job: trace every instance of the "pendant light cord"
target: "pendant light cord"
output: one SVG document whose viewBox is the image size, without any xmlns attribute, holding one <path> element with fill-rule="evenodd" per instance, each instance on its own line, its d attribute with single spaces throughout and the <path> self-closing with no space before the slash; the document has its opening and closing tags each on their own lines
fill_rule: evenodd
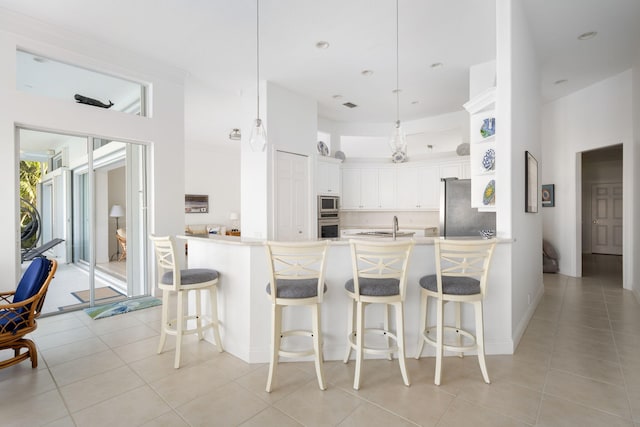
<svg viewBox="0 0 640 427">
<path fill-rule="evenodd" d="M 399 126 L 400 117 L 399 110 L 400 112 L 399 105 L 399 94 L 400 90 L 399 85 L 399 7 L 398 5 L 400 0 L 396 0 L 396 106 L 397 106 L 396 110 L 397 115 L 396 120 L 396 125 Z"/>
<path fill-rule="evenodd" d="M 259 86 L 260 62 L 260 54 L 259 31 L 259 0 L 256 0 L 256 41 L 257 49 L 256 66 L 257 70 L 256 74 L 257 88 L 257 119 L 260 120 L 260 110 L 259 103 L 260 105 L 259 94 L 260 91 Z"/>
</svg>

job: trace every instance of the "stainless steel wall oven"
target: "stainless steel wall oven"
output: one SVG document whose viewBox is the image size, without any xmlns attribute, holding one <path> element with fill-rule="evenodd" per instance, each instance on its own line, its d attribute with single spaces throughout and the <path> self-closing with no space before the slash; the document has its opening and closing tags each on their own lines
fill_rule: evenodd
<svg viewBox="0 0 640 427">
<path fill-rule="evenodd" d="M 321 196 L 318 196 L 318 238 L 335 238 L 339 237 L 339 197 L 333 196 Z"/>
</svg>

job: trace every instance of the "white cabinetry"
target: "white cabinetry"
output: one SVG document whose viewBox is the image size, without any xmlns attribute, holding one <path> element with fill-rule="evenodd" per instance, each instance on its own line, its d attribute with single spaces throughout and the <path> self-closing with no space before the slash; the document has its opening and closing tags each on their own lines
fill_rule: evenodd
<svg viewBox="0 0 640 427">
<path fill-rule="evenodd" d="M 341 187 L 340 182 L 341 175 L 340 170 L 340 160 L 326 157 L 319 157 L 317 163 L 317 193 L 324 195 L 340 195 L 340 191 Z"/>
<path fill-rule="evenodd" d="M 471 190 L 471 202 L 472 206 L 484 211 L 495 211 L 495 200 L 497 188 L 495 170 L 500 164 L 499 154 L 496 150 L 496 131 L 499 125 L 495 119 L 495 86 L 480 93 L 464 105 L 465 109 L 470 113 L 470 154 Z M 483 133 L 483 129 L 490 129 L 489 135 Z"/>
<path fill-rule="evenodd" d="M 470 164 L 468 156 L 461 156 L 455 160 L 440 164 L 439 168 L 440 174 L 440 178 L 447 178 L 470 179 Z"/>
<path fill-rule="evenodd" d="M 396 207 L 396 196 L 397 192 L 396 173 L 396 168 L 385 168 L 383 169 L 378 169 L 378 204 L 380 209 L 392 209 Z"/>
<path fill-rule="evenodd" d="M 364 209 L 368 210 L 381 209 L 391 209 L 395 207 L 395 168 L 350 167 L 343 169 L 342 209 Z"/>
<path fill-rule="evenodd" d="M 469 156 L 444 159 L 392 165 L 374 164 L 344 164 L 342 170 L 342 209 L 349 210 L 438 210 L 440 202 L 440 179 L 446 177 L 469 178 Z"/>
<path fill-rule="evenodd" d="M 409 210 L 422 209 L 438 209 L 439 205 L 439 170 L 437 165 L 435 166 L 426 166 L 402 167 L 397 170 L 397 186 L 398 190 L 396 202 L 397 209 Z"/>
</svg>

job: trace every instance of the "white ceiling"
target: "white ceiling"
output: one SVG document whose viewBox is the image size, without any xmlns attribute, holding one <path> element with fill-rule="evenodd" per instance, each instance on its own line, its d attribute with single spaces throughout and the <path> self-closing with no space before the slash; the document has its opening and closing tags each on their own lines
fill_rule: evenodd
<svg viewBox="0 0 640 427">
<path fill-rule="evenodd" d="M 255 86 L 256 74 L 255 0 L 109 0 L 0 0 L 0 6 L 62 28 L 169 64 L 186 71 L 189 75 L 185 90 L 187 139 L 224 142 L 231 127 L 240 127 L 239 116 L 230 105 L 239 105 L 239 95 L 243 89 Z M 317 99 L 320 116 L 335 121 L 377 123 L 395 120 L 395 2 L 391 0 L 260 0 L 261 78 Z M 468 96 L 468 66 L 495 59 L 495 0 L 399 0 L 400 113 L 403 121 L 460 110 Z M 640 0 L 523 0 L 542 68 L 542 94 L 545 101 L 560 97 L 630 68 L 640 40 Z M 587 31 L 598 31 L 593 40 L 579 41 L 576 36 Z M 322 51 L 314 46 L 320 40 L 329 41 L 330 47 Z M 358 108 L 348 109 L 340 104 L 348 101 L 357 104 Z M 373 70 L 373 75 L 366 77 L 360 74 L 365 69 Z M 553 85 L 559 79 L 568 79 L 567 84 Z M 435 62 L 444 63 L 443 67 L 431 68 Z M 344 96 L 339 101 L 332 97 L 338 94 Z"/>
</svg>

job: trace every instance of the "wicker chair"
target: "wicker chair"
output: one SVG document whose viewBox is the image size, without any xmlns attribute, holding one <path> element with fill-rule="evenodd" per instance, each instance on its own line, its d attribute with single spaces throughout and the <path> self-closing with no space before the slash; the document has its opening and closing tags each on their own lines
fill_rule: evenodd
<svg viewBox="0 0 640 427">
<path fill-rule="evenodd" d="M 31 358 L 32 368 L 36 368 L 38 363 L 36 346 L 32 340 L 23 337 L 27 334 L 33 332 L 37 327 L 36 319 L 40 314 L 48 288 L 57 268 L 57 262 L 43 257 L 34 259 L 23 275 L 15 291 L 0 293 L 0 350 L 7 349 L 14 349 L 14 357 L 0 362 L 0 368 L 4 368 L 21 362 L 29 358 Z M 21 353 L 21 348 L 26 348 L 27 352 Z"/>
<path fill-rule="evenodd" d="M 127 253 L 127 249 L 126 230 L 119 228 L 116 232 L 116 237 L 121 250 L 122 251 L 119 256 L 118 261 L 122 261 L 126 259 Z"/>
</svg>

